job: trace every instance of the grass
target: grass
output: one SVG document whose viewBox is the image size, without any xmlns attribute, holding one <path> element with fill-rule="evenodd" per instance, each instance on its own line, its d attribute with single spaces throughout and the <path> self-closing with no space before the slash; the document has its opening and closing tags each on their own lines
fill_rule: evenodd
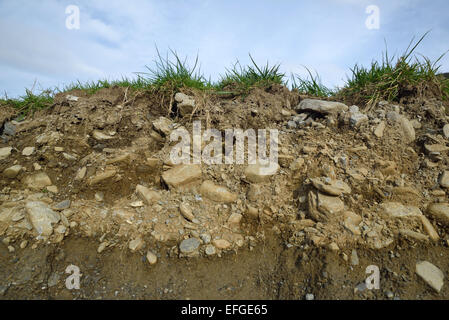
<svg viewBox="0 0 449 320">
<path fill-rule="evenodd" d="M 187 57 L 182 60 L 176 52 L 170 49 L 172 57 L 171 60 L 168 53 L 165 58 L 161 56 L 160 51 L 156 48 L 158 58 L 154 62 L 154 67 L 151 68 L 147 66 L 146 67 L 148 71 L 139 74 L 144 81 L 148 83 L 151 87 L 157 90 L 163 90 L 176 91 L 183 87 L 198 89 L 208 89 L 212 87 L 211 82 L 207 80 L 201 72 L 198 62 L 198 54 L 192 67 L 190 67 L 187 62 Z"/>
<path fill-rule="evenodd" d="M 268 62 L 262 66 L 257 65 L 252 56 L 249 55 L 252 64 L 247 66 L 242 66 L 238 60 L 236 62 L 231 68 L 227 69 L 225 74 L 220 79 L 216 86 L 217 89 L 222 90 L 230 89 L 242 93 L 247 94 L 252 87 L 263 87 L 275 84 L 286 84 L 284 81 L 285 74 L 280 71 L 280 64 L 277 64 L 270 66 Z"/>
<path fill-rule="evenodd" d="M 317 72 L 315 76 L 314 76 L 309 69 L 305 67 L 308 73 L 308 77 L 304 78 L 298 75 L 292 74 L 291 78 L 292 80 L 292 90 L 296 90 L 301 93 L 312 96 L 321 97 L 327 97 L 335 95 L 336 91 L 327 87 L 323 85 L 319 76 Z"/>
<path fill-rule="evenodd" d="M 53 91 L 49 90 L 44 90 L 38 94 L 34 94 L 31 89 L 26 89 L 26 94 L 18 99 L 10 99 L 6 96 L 5 99 L 0 99 L 0 106 L 6 105 L 17 109 L 18 113 L 18 120 L 21 120 L 29 114 L 34 112 L 48 107 L 52 105 L 54 100 L 53 97 Z"/>
<path fill-rule="evenodd" d="M 22 118 L 28 114 L 52 105 L 55 93 L 76 90 L 82 90 L 92 95 L 102 88 L 110 88 L 115 86 L 131 88 L 133 90 L 147 90 L 169 96 L 183 88 L 189 88 L 206 91 L 215 94 L 232 94 L 246 96 L 254 87 L 267 87 L 275 84 L 288 86 L 288 82 L 284 73 L 280 71 L 280 64 L 269 65 L 268 61 L 265 65 L 258 65 L 250 54 L 251 63 L 243 67 L 238 60 L 220 78 L 219 82 L 213 83 L 202 74 L 200 69 L 198 55 L 191 67 L 187 62 L 187 58 L 181 59 L 177 52 L 170 49 L 164 58 L 156 47 L 157 57 L 152 67 L 146 67 L 146 72 L 136 73 L 137 77 L 131 79 L 124 77 L 120 80 L 102 80 L 83 83 L 79 81 L 69 84 L 61 89 L 44 90 L 37 94 L 27 89 L 25 95 L 15 99 L 4 98 L 0 100 L 0 106 L 7 105 L 16 108 Z M 428 34 L 428 31 L 416 42 L 412 39 L 404 53 L 397 57 L 388 55 L 388 49 L 383 53 L 381 61 L 374 61 L 367 67 L 357 64 L 350 69 L 351 73 L 342 89 L 331 89 L 322 84 L 318 73 L 313 74 L 306 66 L 308 77 L 303 77 L 296 75 L 291 75 L 291 89 L 306 95 L 318 97 L 332 97 L 355 104 L 371 106 L 380 100 L 399 101 L 409 87 L 423 91 L 429 89 L 439 94 L 445 99 L 449 99 L 449 78 L 445 76 L 439 76 L 440 62 L 444 55 L 433 61 L 426 57 L 414 53 L 417 48 Z"/>
<path fill-rule="evenodd" d="M 363 103 L 369 106 L 375 104 L 378 100 L 399 101 L 404 91 L 411 87 L 416 88 L 432 87 L 439 91 L 446 100 L 449 96 L 449 80 L 436 76 L 440 67 L 439 62 L 444 57 L 445 53 L 433 62 L 428 58 L 421 55 L 417 55 L 413 54 L 428 33 L 427 31 L 419 40 L 414 43 L 414 37 L 410 42 L 404 53 L 397 58 L 388 56 L 388 49 L 383 53 L 381 61 L 373 61 L 369 67 L 359 66 L 357 63 L 351 70 L 351 75 L 347 80 L 346 85 L 336 94 L 344 99 L 348 99 L 356 103 Z"/>
</svg>

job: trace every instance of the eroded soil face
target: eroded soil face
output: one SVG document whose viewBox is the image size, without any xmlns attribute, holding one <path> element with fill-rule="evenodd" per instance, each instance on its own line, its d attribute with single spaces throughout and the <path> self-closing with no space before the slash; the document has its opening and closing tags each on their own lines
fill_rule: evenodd
<svg viewBox="0 0 449 320">
<path fill-rule="evenodd" d="M 233 299 L 302 299 L 309 293 L 316 299 L 447 299 L 449 201 L 447 195 L 449 184 L 447 145 L 449 134 L 443 103 L 436 99 L 412 100 L 398 106 L 384 101 L 369 109 L 325 101 L 309 100 L 280 86 L 255 90 L 246 97 L 218 97 L 191 92 L 163 100 L 146 93 L 131 93 L 122 88 L 103 89 L 91 96 L 78 92 L 59 94 L 54 106 L 20 123 L 8 116 L 3 119 L 0 146 L 0 296 L 5 299 L 20 298 L 50 298 Z M 202 128 L 227 129 L 277 129 L 279 133 L 279 163 L 264 171 L 259 164 L 205 164 L 175 165 L 169 155 L 176 142 L 170 142 L 171 131 L 183 128 L 192 134 L 194 121 L 200 121 Z M 80 290 L 67 290 L 65 268 L 71 264 L 78 266 L 82 274 Z M 380 290 L 370 290 L 363 285 L 368 265 L 378 266 L 380 271 Z M 434 267 L 416 273 L 419 261 L 429 261 Z M 200 145 L 203 151 L 209 142 Z"/>
</svg>

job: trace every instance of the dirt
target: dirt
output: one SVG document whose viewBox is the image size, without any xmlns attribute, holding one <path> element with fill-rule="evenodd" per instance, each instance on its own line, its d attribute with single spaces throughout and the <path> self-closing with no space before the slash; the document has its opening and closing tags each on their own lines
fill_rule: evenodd
<svg viewBox="0 0 449 320">
<path fill-rule="evenodd" d="M 310 293 L 317 299 L 448 299 L 449 294 L 446 283 L 438 293 L 415 273 L 416 263 L 425 260 L 440 268 L 447 283 L 449 244 L 448 221 L 428 209 L 429 203 L 449 203 L 446 184 L 441 181 L 441 175 L 448 168 L 447 143 L 442 127 L 448 122 L 443 103 L 432 95 L 423 98 L 423 92 L 412 94 L 397 104 L 383 101 L 372 107 L 330 113 L 299 109 L 306 98 L 280 85 L 263 89 L 254 89 L 246 96 L 224 96 L 190 90 L 183 91 L 196 103 L 188 110 L 172 95 L 132 91 L 117 87 L 101 90 L 92 96 L 78 90 L 59 94 L 51 108 L 39 112 L 21 122 L 14 121 L 12 113 L 2 118 L 0 148 L 13 147 L 0 163 L 0 299 L 304 299 Z M 192 133 L 194 121 L 201 121 L 202 128 L 227 129 L 279 129 L 279 167 L 274 174 L 255 182 L 248 172 L 248 164 L 201 165 L 200 174 L 180 185 L 175 185 L 166 177 L 178 168 L 168 156 L 175 143 L 169 141 L 169 133 L 180 126 Z M 65 269 L 70 265 L 76 265 L 82 274 L 79 290 L 67 290 Z M 366 268 L 373 265 L 380 269 L 380 289 L 371 290 L 363 286 L 368 275 Z M 46 226 L 33 218 L 35 205 L 57 219 Z M 212 196 L 201 187 L 206 180 L 220 190 Z M 198 247 L 184 252 L 181 243 L 193 238 Z M 135 190 L 138 185 L 146 187 L 152 198 L 145 198 Z M 13 178 L 5 170 L 15 165 L 23 166 Z M 157 256 L 156 264 L 150 264 L 146 257 L 149 252 Z M 30 156 L 21 154 L 25 147 L 36 148 Z M 38 173 L 48 175 L 44 182 L 33 180 Z M 14 132 L 6 132 L 5 127 L 13 125 Z M 186 167 L 187 176 L 196 170 Z"/>
</svg>

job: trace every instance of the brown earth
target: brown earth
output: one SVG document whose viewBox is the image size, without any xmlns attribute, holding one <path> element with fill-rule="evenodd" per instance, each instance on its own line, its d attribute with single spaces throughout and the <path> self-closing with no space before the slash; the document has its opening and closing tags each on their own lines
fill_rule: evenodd
<svg viewBox="0 0 449 320">
<path fill-rule="evenodd" d="M 179 299 L 302 299 L 309 293 L 317 299 L 448 299 L 449 293 L 446 283 L 438 294 L 415 273 L 416 263 L 425 259 L 439 268 L 447 281 L 449 250 L 447 188 L 443 173 L 448 170 L 447 137 L 443 129 L 448 122 L 443 102 L 434 97 L 420 95 L 402 99 L 400 104 L 381 102 L 369 110 L 341 107 L 345 110 L 300 110 L 306 98 L 279 85 L 264 89 L 255 89 L 247 96 L 222 96 L 188 90 L 184 92 L 194 104 L 154 93 L 129 91 L 123 88 L 102 89 L 92 96 L 77 90 L 57 95 L 53 106 L 22 122 L 8 121 L 16 129 L 11 136 L 3 128 L 12 115 L 3 117 L 0 148 L 13 147 L 0 162 L 0 298 L 48 299 L 99 298 Z M 192 133 L 193 120 L 201 120 L 202 128 L 227 129 L 279 129 L 279 168 L 268 177 L 252 173 L 247 164 L 175 166 L 168 156 L 176 142 L 169 142 L 170 131 L 183 127 Z M 65 268 L 71 264 L 78 266 L 82 274 L 80 291 L 65 289 Z M 367 265 L 379 266 L 381 283 L 380 290 L 363 289 Z M 433 203 L 443 203 L 444 213 L 438 214 L 428 206 Z M 153 266 L 146 259 L 148 251 L 158 257 Z M 31 155 L 21 154 L 25 147 L 35 147 Z M 11 176 L 12 166 L 22 166 Z M 195 244 L 186 250 L 188 238 Z"/>
</svg>

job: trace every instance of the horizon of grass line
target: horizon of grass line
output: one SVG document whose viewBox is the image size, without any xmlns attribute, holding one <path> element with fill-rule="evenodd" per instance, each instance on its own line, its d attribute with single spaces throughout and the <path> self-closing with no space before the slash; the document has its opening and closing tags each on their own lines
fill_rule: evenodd
<svg viewBox="0 0 449 320">
<path fill-rule="evenodd" d="M 373 60 L 368 67 L 361 66 L 357 63 L 350 69 L 351 73 L 343 87 L 328 88 L 322 82 L 319 75 L 315 70 L 315 75 L 305 66 L 307 77 L 302 77 L 296 74 L 291 74 L 289 78 L 280 70 L 281 64 L 271 64 L 258 65 L 250 54 L 250 64 L 242 66 L 238 60 L 220 76 L 218 80 L 214 82 L 204 76 L 200 69 L 198 54 L 192 66 L 188 65 L 187 57 L 181 59 L 177 52 L 171 49 L 167 52 L 166 56 L 162 56 L 156 46 L 157 55 L 152 67 L 146 66 L 146 72 L 136 72 L 134 78 L 123 77 L 119 80 L 77 81 L 71 83 L 60 88 L 46 89 L 34 94 L 34 84 L 32 89 L 25 89 L 25 94 L 17 98 L 9 98 L 5 93 L 5 98 L 0 99 L 0 106 L 9 105 L 19 110 L 20 114 L 25 116 L 29 113 L 53 105 L 54 94 L 76 90 L 82 90 L 89 94 L 93 94 L 102 89 L 116 86 L 129 88 L 133 90 L 144 90 L 161 91 L 167 94 L 172 94 L 183 88 L 190 88 L 207 91 L 211 93 L 232 93 L 236 95 L 247 95 L 253 87 L 267 87 L 274 84 L 282 85 L 301 94 L 317 97 L 335 97 L 355 101 L 359 103 L 368 105 L 380 100 L 394 101 L 398 99 L 401 91 L 407 85 L 419 86 L 425 83 L 430 83 L 437 87 L 444 99 L 449 99 L 449 79 L 438 75 L 441 59 L 445 56 L 446 52 L 433 61 L 424 56 L 414 54 L 415 50 L 429 33 L 429 30 L 415 42 L 413 37 L 404 53 L 397 57 L 388 55 L 387 47 L 383 53 L 381 61 Z"/>
</svg>

